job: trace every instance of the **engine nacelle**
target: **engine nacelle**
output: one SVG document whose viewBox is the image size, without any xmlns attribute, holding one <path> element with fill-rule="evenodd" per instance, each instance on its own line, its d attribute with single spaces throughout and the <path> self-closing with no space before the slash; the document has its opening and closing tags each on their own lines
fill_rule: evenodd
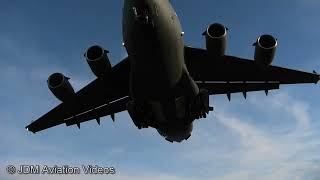
<svg viewBox="0 0 320 180">
<path fill-rule="evenodd" d="M 50 90 L 55 96 L 57 98 L 63 102 L 67 101 L 73 97 L 75 93 L 75 92 L 72 86 L 69 81 L 70 78 L 64 76 L 63 74 L 59 73 L 55 73 L 48 77 L 47 83 Z"/>
<path fill-rule="evenodd" d="M 261 36 L 260 36 L 254 44 L 255 48 L 255 52 L 254 57 L 255 63 L 259 65 L 259 66 L 266 67 L 270 65 L 273 61 L 276 52 L 277 42 L 277 41 L 273 36 L 266 34 Z"/>
<path fill-rule="evenodd" d="M 98 78 L 106 76 L 111 70 L 112 67 L 111 66 L 109 59 L 107 55 L 108 51 L 101 47 L 102 46 L 94 45 L 96 46 L 91 46 L 86 52 L 85 54 L 86 60 L 88 63 L 92 71 Z"/>
<path fill-rule="evenodd" d="M 203 34 L 205 36 L 206 42 L 206 47 L 208 52 L 212 55 L 217 56 L 221 56 L 225 55 L 225 53 L 227 46 L 227 30 L 228 30 L 224 25 L 217 23 L 210 25 Z"/>
</svg>

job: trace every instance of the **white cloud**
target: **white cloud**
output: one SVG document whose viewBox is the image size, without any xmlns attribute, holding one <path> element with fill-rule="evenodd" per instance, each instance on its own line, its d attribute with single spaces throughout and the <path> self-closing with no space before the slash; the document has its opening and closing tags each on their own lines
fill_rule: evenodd
<svg viewBox="0 0 320 180">
<path fill-rule="evenodd" d="M 236 180 L 259 179 L 263 180 L 272 179 L 278 180 L 295 179 L 299 180 L 309 176 L 319 177 L 320 166 L 311 161 L 315 158 L 320 158 L 313 150 L 320 148 L 320 141 L 314 136 L 309 111 L 309 105 L 295 98 L 291 95 L 281 91 L 280 93 L 272 94 L 267 98 L 257 95 L 250 96 L 247 107 L 262 112 L 261 116 L 248 115 L 244 113 L 231 111 L 227 108 L 223 111 L 221 108 L 208 117 L 207 122 L 214 118 L 215 121 L 207 124 L 223 129 L 223 131 L 214 132 L 208 127 L 196 130 L 198 133 L 193 135 L 190 140 L 190 147 L 187 143 L 176 145 L 189 147 L 182 152 L 175 154 L 177 157 L 181 156 L 186 158 L 192 163 L 203 165 L 198 169 L 207 169 L 205 177 L 208 179 Z M 12 148 L 28 149 L 30 151 L 45 151 L 49 153 L 56 153 L 60 151 L 68 151 L 68 149 L 63 149 L 57 150 L 49 141 L 42 145 L 40 141 L 30 141 L 23 132 L 23 126 L 21 126 L 21 131 L 7 126 L 3 125 L 1 129 L 1 133 L 0 142 Z M 33 72 L 26 72 L 23 67 L 9 66 L 2 66 L 0 76 L 14 79 L 15 83 L 20 82 L 17 87 L 22 88 L 27 76 L 30 80 L 38 82 L 46 80 L 51 70 L 40 66 L 33 69 Z M 129 174 L 130 169 L 123 170 L 114 176 L 90 176 L 90 179 L 98 180 L 102 179 L 165 179 L 174 180 L 190 178 L 175 174 L 167 174 L 162 172 L 142 173 Z M 274 134 L 266 128 L 262 129 L 264 119 L 263 115 L 274 113 L 273 117 L 281 116 L 296 126 L 285 133 Z M 75 179 L 79 180 L 88 178 L 88 176 L 11 176 L 0 173 L 0 179 L 8 180 L 31 179 L 55 179 L 70 180 Z M 79 89 L 85 85 L 88 80 L 76 79 L 71 79 L 71 83 L 75 86 L 75 89 Z M 109 156 L 116 155 L 120 156 L 126 152 L 121 146 L 108 151 Z M 28 157 L 24 160 L 16 160 L 13 162 L 29 162 L 33 157 Z M 33 58 L 40 55 L 28 54 L 28 58 Z M 275 122 L 270 128 L 280 127 Z M 63 68 L 57 67 L 53 69 L 60 69 L 64 73 Z M 173 161 L 175 159 L 168 159 L 168 164 Z M 225 107 L 232 106 L 229 102 L 227 106 L 219 105 Z M 221 167 L 222 171 L 216 170 L 214 170 Z M 4 134 L 12 135 L 8 138 Z M 6 119 L 13 120 L 12 116 Z M 143 167 L 147 164 L 138 164 Z M 7 44 L 8 48 L 13 45 Z M 34 161 L 43 162 L 39 159 Z"/>
<path fill-rule="evenodd" d="M 259 155 L 266 154 L 270 157 L 271 156 L 276 156 L 279 147 L 263 132 L 258 129 L 252 125 L 244 122 L 241 122 L 241 120 L 232 116 L 228 116 L 222 113 L 220 113 L 216 115 L 218 121 L 225 126 L 232 132 L 235 133 L 238 138 L 242 144 L 244 149 L 247 151 L 246 155 L 242 157 L 244 161 L 244 159 L 249 162 L 245 162 L 247 163 L 257 163 L 263 161 L 265 161 L 265 157 Z"/>
<path fill-rule="evenodd" d="M 275 95 L 271 95 L 266 98 L 258 95 L 249 100 L 248 108 L 252 107 L 252 111 L 258 111 L 260 116 L 247 115 L 238 111 L 235 113 L 227 108 L 223 111 L 221 109 L 208 117 L 208 119 L 214 119 L 218 123 L 214 125 L 223 130 L 215 134 L 211 128 L 205 128 L 206 132 L 198 133 L 197 142 L 191 152 L 184 155 L 194 161 L 203 161 L 209 170 L 217 168 L 220 164 L 229 170 L 219 172 L 215 171 L 207 175 L 208 179 L 241 180 L 259 179 L 266 180 L 270 179 L 281 180 L 294 179 L 301 180 L 310 176 L 314 177 L 315 172 L 320 169 L 320 165 L 312 161 L 317 160 L 320 156 L 315 154 L 320 147 L 320 142 L 310 126 L 311 120 L 308 110 L 308 104 L 291 96 L 287 93 L 282 92 Z M 297 125 L 287 130 L 288 126 L 280 127 L 275 123 L 266 128 L 262 128 L 264 124 L 263 120 L 268 120 L 268 118 L 276 117 L 281 115 L 287 121 Z M 273 133 L 272 128 L 285 128 L 286 130 L 280 133 Z M 270 113 L 274 113 L 272 117 L 263 116 Z M 291 117 L 295 121 L 290 121 Z"/>
<path fill-rule="evenodd" d="M 234 159 L 240 165 L 239 169 L 232 172 L 231 173 L 218 178 L 219 179 L 233 179 L 237 177 L 242 180 L 247 179 L 280 179 L 278 180 L 298 178 L 299 179 L 313 166 L 312 163 L 307 163 L 304 159 L 308 154 L 309 144 L 306 144 L 282 137 L 275 136 L 262 131 L 252 125 L 242 122 L 238 119 L 229 116 L 219 115 L 218 120 L 233 132 L 237 134 L 239 139 L 242 143 L 242 146 L 238 147 L 242 150 L 241 156 Z M 300 172 L 297 170 L 304 169 L 304 171 Z"/>
<path fill-rule="evenodd" d="M 293 118 L 297 123 L 297 129 L 299 129 L 303 131 L 308 131 L 310 127 L 310 121 L 309 112 L 309 107 L 306 103 L 296 99 L 292 96 L 285 92 L 281 91 L 271 95 L 267 98 L 263 98 L 259 97 L 256 95 L 249 99 L 252 104 L 258 106 L 262 109 L 269 112 L 270 113 L 283 114 L 287 114 L 293 117 Z"/>
</svg>

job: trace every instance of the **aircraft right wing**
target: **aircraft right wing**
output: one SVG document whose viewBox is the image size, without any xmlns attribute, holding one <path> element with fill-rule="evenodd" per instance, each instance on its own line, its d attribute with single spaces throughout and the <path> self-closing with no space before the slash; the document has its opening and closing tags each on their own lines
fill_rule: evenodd
<svg viewBox="0 0 320 180">
<path fill-rule="evenodd" d="M 190 74 L 197 83 L 200 88 L 206 88 L 211 95 L 218 94 L 227 94 L 230 100 L 230 93 L 243 92 L 246 98 L 246 92 L 263 90 L 267 92 L 272 89 L 278 89 L 280 84 L 318 83 L 320 76 L 316 73 L 311 73 L 275 66 L 271 65 L 265 68 L 262 68 L 256 65 L 253 60 L 245 59 L 232 56 L 226 56 L 226 55 L 214 58 L 210 56 L 206 49 L 194 48 L 186 46 L 185 49 L 185 62 Z"/>
</svg>

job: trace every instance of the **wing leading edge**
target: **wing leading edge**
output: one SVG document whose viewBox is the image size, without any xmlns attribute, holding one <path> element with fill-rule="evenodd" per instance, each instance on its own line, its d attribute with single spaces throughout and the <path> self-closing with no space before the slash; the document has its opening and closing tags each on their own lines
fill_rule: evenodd
<svg viewBox="0 0 320 180">
<path fill-rule="evenodd" d="M 130 63 L 127 57 L 118 64 L 113 67 L 108 77 L 104 78 L 98 78 L 93 81 L 76 93 L 72 99 L 57 106 L 47 113 L 27 126 L 26 129 L 34 133 L 65 123 L 68 125 L 79 124 L 82 122 L 98 118 L 109 115 L 113 115 L 116 113 L 126 110 L 125 106 L 129 98 L 129 77 Z"/>
</svg>

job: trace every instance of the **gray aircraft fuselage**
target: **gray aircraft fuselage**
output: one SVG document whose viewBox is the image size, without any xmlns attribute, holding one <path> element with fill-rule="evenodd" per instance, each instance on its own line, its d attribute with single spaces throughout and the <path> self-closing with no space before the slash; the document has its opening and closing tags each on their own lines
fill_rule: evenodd
<svg viewBox="0 0 320 180">
<path fill-rule="evenodd" d="M 130 85 L 130 95 L 135 103 L 142 107 L 146 107 L 145 111 L 153 114 L 152 119 L 159 125 L 157 129 L 161 135 L 165 136 L 169 141 L 180 141 L 187 138 L 191 135 L 192 125 L 188 118 L 186 111 L 188 96 L 196 95 L 199 91 L 197 87 L 190 77 L 184 62 L 184 44 L 182 28 L 176 13 L 168 0 L 125 0 L 123 11 L 123 38 L 124 44 L 131 62 Z M 188 95 L 181 92 L 190 92 Z M 179 91 L 182 87 L 185 91 Z"/>
</svg>

